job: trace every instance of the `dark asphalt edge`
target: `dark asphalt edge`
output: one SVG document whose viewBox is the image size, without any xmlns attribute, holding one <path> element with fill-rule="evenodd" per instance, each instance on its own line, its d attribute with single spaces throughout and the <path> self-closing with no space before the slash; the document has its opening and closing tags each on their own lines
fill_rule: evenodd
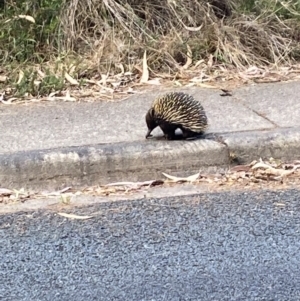
<svg viewBox="0 0 300 301">
<path fill-rule="evenodd" d="M 162 178 L 162 172 L 183 176 L 190 175 L 199 171 L 207 171 L 227 168 L 233 164 L 248 163 L 255 159 L 272 157 L 286 160 L 295 159 L 300 159 L 300 128 L 286 128 L 261 131 L 227 133 L 223 134 L 209 135 L 213 138 L 190 141 L 164 141 L 146 140 L 127 143 L 103 144 L 21 152 L 0 155 L 0 187 L 15 189 L 21 188 L 40 189 L 58 189 L 68 186 L 77 187 L 89 185 L 105 184 L 113 182 L 126 181 L 142 181 Z"/>
</svg>

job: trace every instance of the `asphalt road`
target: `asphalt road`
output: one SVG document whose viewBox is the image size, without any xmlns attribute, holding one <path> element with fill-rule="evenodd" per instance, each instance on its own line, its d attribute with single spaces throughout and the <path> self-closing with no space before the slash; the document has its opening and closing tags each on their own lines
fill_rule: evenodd
<svg viewBox="0 0 300 301">
<path fill-rule="evenodd" d="M 279 301 L 300 300 L 300 191 L 289 190 L 278 192 L 242 193 L 237 192 L 134 201 L 126 201 L 94 205 L 87 208 L 72 210 L 77 214 L 93 214 L 94 218 L 87 220 L 71 220 L 58 215 L 54 212 L 38 211 L 27 213 L 17 213 L 0 216 L 0 300 L 58 300 L 62 301 L 103 300 L 175 301 L 184 300 L 250 300 Z"/>
</svg>

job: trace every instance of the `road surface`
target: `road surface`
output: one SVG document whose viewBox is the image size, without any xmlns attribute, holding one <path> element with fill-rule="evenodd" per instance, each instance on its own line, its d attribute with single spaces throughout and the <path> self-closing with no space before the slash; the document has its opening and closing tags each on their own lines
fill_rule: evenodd
<svg viewBox="0 0 300 301">
<path fill-rule="evenodd" d="M 95 300 L 150 301 L 209 300 L 235 301 L 248 300 L 281 301 L 300 300 L 300 192 L 296 190 L 244 192 L 230 192 L 158 199 L 137 200 L 97 204 L 84 208 L 68 211 L 83 215 L 93 215 L 93 219 L 83 220 L 73 220 L 63 217 L 52 211 L 41 211 L 0 215 L 0 299 L 8 301 L 29 300 L 51 300 L 70 301 Z"/>
</svg>

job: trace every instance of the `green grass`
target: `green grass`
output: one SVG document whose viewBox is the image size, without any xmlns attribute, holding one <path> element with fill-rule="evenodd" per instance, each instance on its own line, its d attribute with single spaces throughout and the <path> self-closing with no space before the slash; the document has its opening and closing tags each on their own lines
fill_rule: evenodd
<svg viewBox="0 0 300 301">
<path fill-rule="evenodd" d="M 15 62 L 22 63 L 26 62 L 41 63 L 52 58 L 53 55 L 57 55 L 62 49 L 60 43 L 61 43 L 60 28 L 61 24 L 59 16 L 62 9 L 62 5 L 63 1 L 53 0 L 30 1 L 24 0 L 15 1 L 7 0 L 4 7 L 0 12 L 1 26 L 1 34 L 0 41 L 1 45 L 6 45 L 0 51 L 0 60 L 1 64 Z M 29 19 L 19 16 L 29 16 L 33 18 L 34 22 Z"/>
</svg>

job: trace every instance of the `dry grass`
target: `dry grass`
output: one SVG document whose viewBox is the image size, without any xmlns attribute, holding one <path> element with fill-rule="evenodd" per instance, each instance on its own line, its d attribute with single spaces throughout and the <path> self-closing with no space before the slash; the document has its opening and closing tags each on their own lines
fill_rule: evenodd
<svg viewBox="0 0 300 301">
<path fill-rule="evenodd" d="M 63 22 L 62 27 L 67 36 L 65 48 L 73 50 L 91 58 L 93 64 L 97 65 L 98 71 L 105 72 L 116 69 L 122 64 L 126 70 L 133 71 L 136 65 L 140 67 L 144 51 L 147 50 L 148 58 L 148 65 L 152 74 L 161 73 L 173 74 L 180 71 L 187 61 L 189 52 L 194 65 L 201 60 L 208 60 L 211 53 L 215 63 L 229 65 L 242 69 L 254 65 L 258 66 L 273 64 L 277 65 L 289 63 L 299 58 L 299 37 L 295 36 L 295 29 L 300 26 L 299 17 L 300 10 L 295 10 L 289 1 L 280 5 L 285 9 L 285 15 L 279 15 L 278 1 L 274 0 L 262 1 L 261 7 L 252 9 L 260 10 L 255 14 L 252 10 L 242 13 L 238 0 L 228 2 L 227 7 L 218 10 L 206 1 L 188 0 L 156 0 L 148 1 L 143 4 L 135 0 L 125 0 L 121 1 L 111 0 L 100 1 L 96 0 L 89 0 L 83 1 L 71 0 L 65 8 L 62 18 Z M 221 0 L 212 2 L 216 5 L 221 2 L 227 3 Z"/>
<path fill-rule="evenodd" d="M 143 57 L 146 50 L 150 78 L 157 77 L 172 79 L 187 78 L 193 73 L 205 70 L 205 74 L 227 70 L 243 71 L 254 65 L 259 68 L 272 67 L 291 66 L 300 60 L 300 4 L 296 1 L 263 0 L 259 1 L 227 0 L 154 0 L 143 2 L 136 0 L 87 0 L 83 1 L 73 0 L 65 0 L 60 3 L 61 13 L 56 23 L 52 20 L 52 34 L 42 43 L 37 40 L 30 61 L 38 64 L 40 69 L 41 53 L 48 53 L 43 56 L 43 65 L 46 60 L 50 71 L 57 68 L 58 62 L 64 65 L 64 69 L 77 79 L 90 79 L 102 75 L 108 76 L 129 72 L 142 76 Z M 7 65 L 9 62 L 9 52 L 4 50 Z M 36 60 L 35 53 L 40 54 Z M 31 30 L 36 25 L 30 25 Z M 40 80 L 36 78 L 30 82 Z M 30 10 L 24 13 L 29 14 Z"/>
</svg>

